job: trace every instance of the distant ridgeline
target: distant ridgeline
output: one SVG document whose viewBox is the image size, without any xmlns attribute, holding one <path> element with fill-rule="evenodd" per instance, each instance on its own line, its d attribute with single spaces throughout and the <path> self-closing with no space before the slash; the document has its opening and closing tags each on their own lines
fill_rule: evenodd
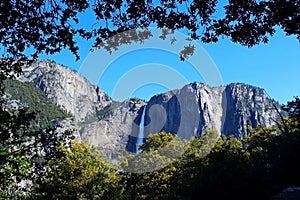
<svg viewBox="0 0 300 200">
<path fill-rule="evenodd" d="M 59 122 L 66 118 L 72 117 L 71 113 L 68 113 L 53 103 L 48 100 L 46 96 L 40 89 L 36 87 L 34 83 L 28 82 L 22 82 L 15 80 L 8 79 L 4 81 L 5 86 L 5 90 L 8 102 L 7 103 L 7 108 L 12 111 L 18 109 L 22 108 L 26 108 L 28 113 L 32 112 L 35 113 L 36 118 L 35 121 L 35 126 L 39 126 L 39 128 L 45 128 L 55 126 Z"/>
<path fill-rule="evenodd" d="M 225 86 L 211 87 L 202 83 L 191 83 L 180 88 L 161 94 L 155 95 L 147 102 L 137 98 L 128 99 L 122 102 L 115 101 L 105 94 L 99 86 L 93 85 L 85 78 L 75 71 L 51 61 L 39 61 L 23 68 L 23 75 L 18 79 L 24 83 L 13 81 L 7 82 L 7 89 L 14 99 L 19 99 L 24 105 L 28 105 L 32 110 L 37 112 L 43 124 L 53 120 L 58 121 L 73 114 L 81 138 L 96 146 L 104 155 L 113 160 L 127 147 L 127 151 L 136 152 L 138 143 L 148 137 L 148 134 L 163 131 L 175 134 L 198 136 L 208 129 L 213 129 L 226 135 L 232 134 L 238 138 L 242 138 L 252 133 L 247 130 L 247 126 L 255 127 L 260 123 L 263 127 L 275 125 L 275 121 L 280 120 L 279 113 L 285 114 L 277 103 L 270 99 L 261 88 L 241 83 L 233 83 Z M 163 109 L 153 109 L 155 105 Z M 49 101 L 59 106 L 53 106 Z"/>
</svg>

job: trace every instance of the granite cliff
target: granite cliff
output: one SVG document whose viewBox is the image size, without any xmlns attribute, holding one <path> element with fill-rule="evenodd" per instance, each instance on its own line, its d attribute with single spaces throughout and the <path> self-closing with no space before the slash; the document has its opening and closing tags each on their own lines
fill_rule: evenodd
<svg viewBox="0 0 300 200">
<path fill-rule="evenodd" d="M 198 136 L 208 128 L 218 130 L 218 132 L 227 135 L 232 134 L 240 138 L 250 135 L 246 128 L 249 125 L 255 127 L 259 124 L 266 126 L 270 126 L 274 124 L 274 120 L 279 120 L 279 115 L 275 109 L 271 99 L 267 97 L 263 89 L 249 85 L 238 83 L 233 83 L 225 86 L 213 87 L 200 83 L 192 83 L 187 85 L 180 89 L 173 90 L 162 94 L 154 95 L 148 102 L 135 98 L 120 102 L 115 101 L 103 92 L 101 88 L 91 84 L 82 76 L 78 73 L 66 67 L 64 67 L 52 61 L 39 61 L 23 69 L 24 73 L 18 80 L 32 82 L 45 93 L 49 100 L 73 115 L 81 138 L 86 140 L 95 145 L 110 159 L 116 158 L 118 154 L 123 152 L 125 147 L 132 152 L 136 152 L 135 143 L 139 134 L 139 127 L 142 117 L 144 117 L 144 139 L 150 133 L 155 133 L 162 130 L 176 134 L 183 138 L 188 138 L 192 136 Z M 143 112 L 145 105 L 146 107 L 145 112 Z"/>
<path fill-rule="evenodd" d="M 274 120 L 280 120 L 280 117 L 274 108 L 272 100 L 267 97 L 263 89 L 249 85 L 240 83 L 233 83 L 226 86 L 214 87 L 210 87 L 202 83 L 195 82 L 187 85 L 180 89 L 153 96 L 147 104 L 145 128 L 145 135 L 150 133 L 157 132 L 157 128 L 160 124 L 155 123 L 162 120 L 152 119 L 149 115 L 153 105 L 160 105 L 165 109 L 155 109 L 151 115 L 155 118 L 155 116 L 163 116 L 162 112 L 166 112 L 165 122 L 161 130 L 165 130 L 166 132 L 177 133 L 183 137 L 198 136 L 207 129 L 214 129 L 226 135 L 232 134 L 239 138 L 247 136 L 250 134 L 247 130 L 247 126 L 256 127 L 259 123 L 263 126 L 270 126 L 274 125 Z"/>
</svg>

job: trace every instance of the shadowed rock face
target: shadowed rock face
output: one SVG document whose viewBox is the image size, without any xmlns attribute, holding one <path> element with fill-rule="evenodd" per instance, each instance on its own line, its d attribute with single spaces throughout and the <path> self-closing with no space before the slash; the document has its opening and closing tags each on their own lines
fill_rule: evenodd
<svg viewBox="0 0 300 200">
<path fill-rule="evenodd" d="M 180 89 L 171 91 L 163 94 L 157 95 L 151 98 L 147 105 L 147 110 L 151 110 L 151 106 L 157 104 L 162 105 L 167 115 L 165 125 L 160 129 L 165 131 L 178 134 L 184 138 L 188 138 L 192 136 L 198 136 L 207 129 L 214 129 L 226 135 L 232 134 L 239 138 L 250 135 L 246 128 L 248 125 L 254 127 L 260 124 L 264 126 L 269 126 L 274 125 L 274 120 L 279 120 L 280 116 L 275 110 L 271 100 L 265 94 L 263 89 L 244 84 L 230 84 L 226 86 L 214 87 L 210 87 L 204 84 L 198 83 L 193 83 L 187 85 Z M 145 130 L 145 135 L 157 131 L 158 126 L 155 121 L 155 115 L 161 116 L 159 109 L 156 113 L 152 113 L 154 120 L 147 115 L 146 120 L 147 127 Z"/>
<path fill-rule="evenodd" d="M 236 137 L 241 138 L 249 135 L 249 133 L 246 129 L 247 125 L 255 127 L 259 124 L 263 126 L 270 126 L 275 124 L 273 120 L 280 120 L 280 116 L 276 111 L 272 102 L 266 95 L 263 90 L 263 89 L 243 84 L 229 84 L 224 90 L 226 97 L 227 104 L 226 115 L 223 127 L 221 130 L 225 135 L 234 134 Z M 278 109 L 279 107 L 278 103 L 277 105 Z M 281 111 L 284 115 L 286 114 Z"/>
<path fill-rule="evenodd" d="M 163 94 L 157 95 L 151 98 L 147 105 L 147 110 L 151 110 L 151 106 L 157 104 L 161 105 L 165 110 L 167 116 L 166 118 L 166 122 L 161 129 L 167 132 L 176 133 L 182 138 L 189 138 L 193 136 L 198 136 L 205 130 L 209 128 L 219 130 L 221 130 L 223 111 L 222 102 L 223 98 L 222 97 L 223 87 L 211 88 L 203 84 L 193 83 L 183 87 L 183 88 L 171 91 Z M 158 126 L 155 122 L 155 116 L 160 114 L 153 113 L 152 115 L 154 120 L 148 116 L 146 118 L 146 123 L 148 126 L 145 130 L 146 134 L 156 132 Z"/>
<path fill-rule="evenodd" d="M 103 154 L 112 160 L 125 151 L 125 147 L 129 152 L 135 152 L 136 148 L 135 144 L 139 133 L 139 127 L 144 106 L 146 105 L 144 135 L 145 139 L 151 133 L 155 133 L 163 130 L 170 133 L 177 134 L 182 138 L 189 138 L 193 136 L 198 136 L 207 129 L 214 129 L 226 135 L 233 134 L 239 138 L 249 135 L 246 128 L 249 125 L 255 127 L 259 124 L 266 126 L 274 125 L 274 120 L 279 120 L 279 115 L 275 110 L 271 101 L 265 94 L 263 89 L 244 84 L 233 83 L 226 86 L 212 87 L 199 83 L 192 83 L 187 85 L 182 88 L 153 96 L 148 103 L 137 98 L 125 100 L 124 102 L 118 102 L 114 101 L 102 91 L 102 89 L 89 83 L 86 79 L 76 72 L 68 68 L 59 65 L 51 61 L 39 61 L 23 69 L 25 74 L 20 77 L 20 81 L 30 81 L 35 83 L 37 87 L 41 89 L 53 103 L 55 103 L 74 115 L 74 120 L 77 124 L 77 128 L 80 133 L 81 138 L 88 141 L 99 148 Z"/>
</svg>

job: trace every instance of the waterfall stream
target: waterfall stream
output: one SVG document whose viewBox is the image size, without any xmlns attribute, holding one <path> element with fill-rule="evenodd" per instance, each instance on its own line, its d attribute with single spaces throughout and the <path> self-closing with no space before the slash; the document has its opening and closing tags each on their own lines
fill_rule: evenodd
<svg viewBox="0 0 300 200">
<path fill-rule="evenodd" d="M 143 144 L 144 132 L 144 123 L 145 119 L 146 105 L 145 105 L 143 109 L 139 126 L 139 132 L 138 137 L 136 143 L 136 152 L 139 153 L 142 151 L 140 150 L 139 149 L 139 145 Z"/>
</svg>

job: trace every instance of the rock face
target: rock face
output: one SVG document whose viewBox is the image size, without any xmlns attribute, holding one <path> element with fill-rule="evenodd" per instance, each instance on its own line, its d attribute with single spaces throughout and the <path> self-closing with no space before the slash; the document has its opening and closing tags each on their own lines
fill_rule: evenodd
<svg viewBox="0 0 300 200">
<path fill-rule="evenodd" d="M 246 128 L 249 125 L 255 127 L 259 124 L 266 126 L 274 125 L 274 120 L 279 120 L 279 115 L 274 108 L 272 102 L 265 94 L 263 89 L 244 84 L 237 83 L 233 83 L 226 86 L 212 87 L 199 83 L 192 83 L 187 85 L 180 89 L 174 90 L 161 94 L 153 96 L 148 103 L 139 99 L 130 99 L 123 102 L 118 102 L 114 101 L 108 96 L 97 86 L 90 84 L 86 79 L 76 72 L 68 68 L 59 65 L 51 61 L 40 61 L 23 69 L 25 73 L 20 79 L 22 81 L 31 81 L 46 94 L 49 99 L 67 111 L 74 115 L 74 120 L 77 124 L 77 128 L 80 132 L 81 139 L 86 140 L 100 149 L 102 153 L 112 160 L 124 151 L 125 147 L 128 151 L 135 152 L 137 138 L 139 134 L 139 127 L 142 116 L 144 105 L 146 108 L 144 118 L 144 139 L 151 133 L 155 133 L 163 130 L 172 133 L 177 134 L 182 138 L 189 138 L 192 136 L 198 136 L 207 129 L 214 129 L 226 135 L 232 134 L 239 138 L 250 135 Z"/>
<path fill-rule="evenodd" d="M 167 132 L 176 133 L 183 138 L 188 138 L 192 136 L 198 136 L 207 129 L 212 129 L 217 130 L 221 133 L 228 135 L 232 134 L 239 138 L 250 135 L 246 128 L 248 126 L 256 127 L 259 123 L 263 126 L 269 126 L 274 125 L 274 120 L 280 120 L 280 116 L 275 110 L 271 99 L 267 98 L 263 89 L 244 84 L 237 83 L 233 83 L 226 86 L 214 87 L 210 87 L 204 84 L 198 83 L 193 83 L 187 85 L 180 89 L 171 91 L 163 94 L 153 96 L 147 104 L 146 115 L 146 125 L 144 133 L 146 137 L 150 133 L 154 133 L 158 131 L 163 130 Z M 151 114 L 151 106 L 159 104 L 164 109 L 153 109 Z M 164 117 L 166 121 L 162 127 L 160 122 Z M 167 115 L 164 116 L 163 112 Z M 161 126 L 160 130 L 157 129 Z"/>
<path fill-rule="evenodd" d="M 94 118 L 97 109 L 100 109 L 112 102 L 111 98 L 106 95 L 100 88 L 91 84 L 82 76 L 76 72 L 67 67 L 63 67 L 52 61 L 39 61 L 27 67 L 23 68 L 24 73 L 20 78 L 21 81 L 27 81 L 34 82 L 36 86 L 42 90 L 46 95 L 50 101 L 57 104 L 67 111 L 74 115 L 75 121 L 79 122 L 88 120 L 90 118 Z"/>
<path fill-rule="evenodd" d="M 139 99 L 132 99 L 121 102 L 114 101 L 104 93 L 102 89 L 97 86 L 91 84 L 82 76 L 78 73 L 66 67 L 64 67 L 52 61 L 39 61 L 22 69 L 24 74 L 18 79 L 23 82 L 27 81 L 32 82 L 45 93 L 48 99 L 70 113 L 74 116 L 74 121 L 77 125 L 76 129 L 80 132 L 80 136 L 81 140 L 86 140 L 90 143 L 98 147 L 108 158 L 112 159 L 117 155 L 115 154 L 127 145 L 129 135 L 138 135 L 138 117 L 140 108 L 147 103 Z M 73 126 L 69 128 L 75 128 Z"/>
<path fill-rule="evenodd" d="M 101 119 L 97 121 L 88 124 L 81 129 L 81 135 L 82 139 L 86 140 L 90 143 L 98 147 L 98 149 L 110 159 L 113 160 L 119 155 L 123 155 L 126 146 L 128 142 L 131 142 L 130 138 L 136 138 L 138 134 L 138 130 L 139 119 L 138 117 L 145 102 L 139 99 L 131 99 L 120 103 L 116 102 L 113 103 L 103 109 L 105 113 Z"/>
<path fill-rule="evenodd" d="M 223 103 L 223 93 L 224 87 L 211 88 L 203 84 L 193 83 L 183 87 L 183 88 L 175 90 L 162 94 L 153 96 L 148 103 L 146 111 L 146 120 L 145 135 L 159 131 L 158 127 L 162 125 L 156 123 L 164 120 L 165 116 L 165 122 L 162 127 L 161 130 L 172 133 L 176 133 L 183 138 L 189 138 L 192 136 L 198 136 L 205 130 L 209 128 L 212 129 L 221 130 L 224 114 Z M 150 110 L 153 105 L 161 105 L 163 108 L 157 109 L 159 108 Z M 161 116 L 161 119 L 155 120 L 156 116 Z M 165 112 L 166 116 L 162 113 Z"/>
<path fill-rule="evenodd" d="M 236 137 L 241 138 L 250 134 L 246 129 L 247 125 L 255 127 L 259 124 L 263 126 L 270 126 L 275 125 L 274 121 L 279 121 L 280 117 L 279 113 L 275 110 L 274 104 L 280 111 L 284 117 L 286 114 L 280 108 L 280 106 L 275 102 L 272 103 L 272 100 L 267 97 L 263 89 L 243 84 L 231 84 L 225 87 L 224 92 L 226 96 L 227 106 L 224 124 L 223 123 L 222 131 L 225 135 L 234 134 Z"/>
</svg>

